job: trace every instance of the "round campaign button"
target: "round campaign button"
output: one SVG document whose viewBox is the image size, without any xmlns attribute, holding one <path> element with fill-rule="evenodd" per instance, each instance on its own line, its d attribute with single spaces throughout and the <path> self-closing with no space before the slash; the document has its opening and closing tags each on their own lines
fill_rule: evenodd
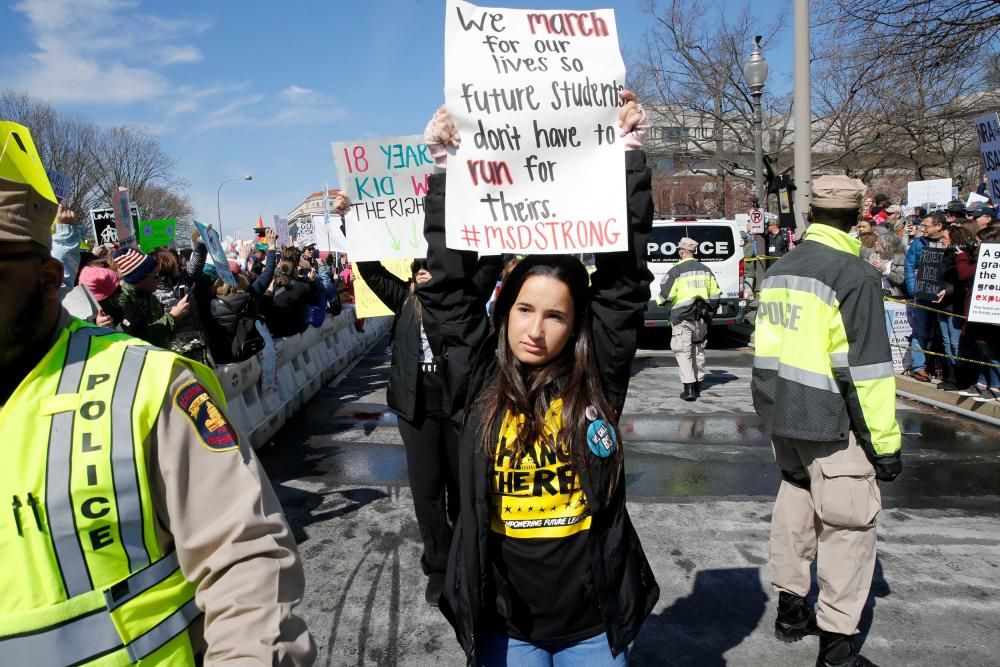
<svg viewBox="0 0 1000 667">
<path fill-rule="evenodd" d="M 615 449 L 617 437 L 613 426 L 605 420 L 598 419 L 591 422 L 588 428 L 587 438 L 589 447 L 592 453 L 601 458 L 609 457 Z"/>
</svg>

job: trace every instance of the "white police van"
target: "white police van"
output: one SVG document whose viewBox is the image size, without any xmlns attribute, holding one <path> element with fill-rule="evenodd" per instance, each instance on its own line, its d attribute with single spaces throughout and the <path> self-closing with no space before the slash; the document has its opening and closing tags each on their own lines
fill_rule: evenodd
<svg viewBox="0 0 1000 667">
<path fill-rule="evenodd" d="M 658 307 L 655 301 L 666 273 L 679 261 L 677 245 L 681 238 L 687 237 L 697 241 L 699 248 L 695 258 L 704 264 L 713 272 L 721 292 L 720 304 L 711 324 L 730 325 L 744 321 L 748 300 L 744 292 L 744 280 L 743 241 L 740 231 L 740 224 L 734 220 L 701 218 L 692 216 L 666 218 L 654 220 L 652 232 L 648 245 L 648 264 L 654 278 L 650 288 L 650 297 L 645 314 L 645 326 L 649 328 L 670 326 L 667 307 Z"/>
</svg>

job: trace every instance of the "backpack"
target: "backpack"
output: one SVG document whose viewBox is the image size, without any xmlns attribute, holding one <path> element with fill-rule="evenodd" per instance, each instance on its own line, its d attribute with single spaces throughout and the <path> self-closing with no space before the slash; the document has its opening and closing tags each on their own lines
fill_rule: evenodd
<svg viewBox="0 0 1000 667">
<path fill-rule="evenodd" d="M 338 316 L 342 310 L 342 303 L 340 298 L 339 291 L 336 286 L 327 294 L 327 311 L 334 317 Z"/>
<path fill-rule="evenodd" d="M 253 312 L 253 300 L 249 299 L 240 313 L 240 317 L 236 325 L 235 334 L 231 342 L 230 349 L 233 362 L 243 361 L 255 355 L 264 348 L 264 339 L 257 330 L 255 324 L 258 318 Z"/>
</svg>

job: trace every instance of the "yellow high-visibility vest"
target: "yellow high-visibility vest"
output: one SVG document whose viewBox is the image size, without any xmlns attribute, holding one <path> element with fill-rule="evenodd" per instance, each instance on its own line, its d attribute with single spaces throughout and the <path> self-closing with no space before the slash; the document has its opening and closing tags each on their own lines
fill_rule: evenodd
<svg viewBox="0 0 1000 667">
<path fill-rule="evenodd" d="M 668 272 L 662 281 L 660 291 L 656 298 L 657 306 L 662 307 L 669 303 L 671 322 L 675 324 L 683 321 L 700 319 L 697 307 L 698 300 L 710 303 L 722 295 L 717 282 L 710 268 L 690 257 L 678 261 Z"/>
<path fill-rule="evenodd" d="M 220 402 L 224 396 L 212 370 L 123 334 L 73 320 L 42 360 L 21 383 L 0 412 L 5 455 L 0 478 L 0 556 L 0 662 L 37 667 L 74 664 L 107 665 L 191 665 L 195 659 L 187 630 L 200 613 L 194 601 L 195 585 L 185 580 L 174 552 L 164 553 L 159 547 L 154 529 L 156 518 L 150 492 L 145 444 L 156 425 L 175 362 L 185 363 Z"/>
<path fill-rule="evenodd" d="M 803 242 L 776 262 L 768 271 L 760 293 L 755 325 L 755 344 L 751 390 L 756 411 L 773 434 L 808 441 L 846 441 L 852 429 L 864 447 L 876 456 L 895 454 L 901 450 L 901 434 L 895 415 L 896 389 L 882 296 L 880 274 L 858 256 L 861 244 L 844 232 L 828 225 L 813 223 L 807 231 Z"/>
</svg>

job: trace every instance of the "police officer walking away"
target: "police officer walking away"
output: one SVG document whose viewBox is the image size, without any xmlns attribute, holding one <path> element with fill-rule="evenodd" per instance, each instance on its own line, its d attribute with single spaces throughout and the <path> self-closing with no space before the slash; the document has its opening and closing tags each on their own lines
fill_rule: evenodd
<svg viewBox="0 0 1000 667">
<path fill-rule="evenodd" d="M 862 666 L 874 664 L 857 653 L 852 643 L 870 588 L 876 557 L 876 520 L 882 505 L 877 481 L 891 481 L 901 472 L 901 435 L 895 416 L 895 385 L 878 272 L 859 257 L 860 243 L 845 232 L 856 222 L 865 186 L 861 181 L 843 176 L 825 176 L 814 179 L 811 223 L 803 242 L 766 272 L 757 316 L 752 391 L 755 409 L 772 432 L 773 450 L 782 478 L 772 516 L 770 555 L 772 582 L 779 595 L 776 637 L 790 643 L 810 634 L 820 634 L 818 666 Z M 810 588 L 810 561 L 816 557 L 820 593 L 814 619 L 805 600 Z"/>
<path fill-rule="evenodd" d="M 662 279 L 660 293 L 657 298 L 657 304 L 662 307 L 669 302 L 669 315 L 672 327 L 671 348 L 675 353 L 683 388 L 680 398 L 686 401 L 694 401 L 700 396 L 701 384 L 705 374 L 705 357 L 704 352 L 709 323 L 716 310 L 721 293 L 713 273 L 703 264 L 694 259 L 698 244 L 693 239 L 685 237 L 678 242 L 680 260 Z"/>
<path fill-rule="evenodd" d="M 290 611 L 303 595 L 304 577 L 294 541 L 278 501 L 253 452 L 226 419 L 222 389 L 211 369 L 119 332 L 93 326 L 71 316 L 59 306 L 62 265 L 51 257 L 51 227 L 56 211 L 55 196 L 26 128 L 0 121 L 0 256 L 0 426 L 6 437 L 4 464 L 0 469 L 0 499 L 7 503 L 0 517 L 0 651 L 4 664 L 29 665 L 110 664 L 179 665 L 224 664 L 311 665 L 316 648 L 302 620 Z"/>
</svg>

